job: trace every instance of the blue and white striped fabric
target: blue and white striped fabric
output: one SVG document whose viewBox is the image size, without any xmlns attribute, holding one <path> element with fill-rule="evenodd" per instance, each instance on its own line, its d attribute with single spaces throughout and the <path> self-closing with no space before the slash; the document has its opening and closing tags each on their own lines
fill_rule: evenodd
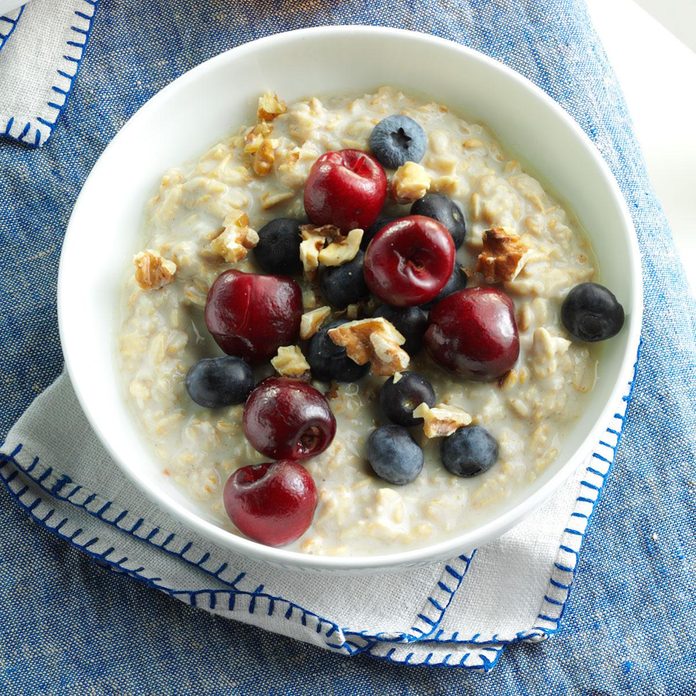
<svg viewBox="0 0 696 696">
<path fill-rule="evenodd" d="M 26 5 L 0 18 L 0 136 L 19 141 L 31 147 L 39 147 L 48 140 L 66 104 L 81 63 L 88 40 L 98 0 L 33 0 Z"/>
<path fill-rule="evenodd" d="M 496 664 L 505 646 L 519 641 L 538 642 L 556 633 L 572 584 L 583 537 L 615 455 L 630 394 L 631 383 L 594 451 L 554 498 L 499 541 L 443 562 L 392 574 L 355 577 L 331 577 L 274 568 L 215 547 L 153 506 L 120 472 L 91 431 L 64 374 L 32 406 L 10 432 L 0 454 L 0 476 L 15 501 L 43 528 L 53 533 L 101 564 L 195 607 L 347 655 L 364 654 L 398 663 L 440 665 L 488 672 Z"/>
</svg>

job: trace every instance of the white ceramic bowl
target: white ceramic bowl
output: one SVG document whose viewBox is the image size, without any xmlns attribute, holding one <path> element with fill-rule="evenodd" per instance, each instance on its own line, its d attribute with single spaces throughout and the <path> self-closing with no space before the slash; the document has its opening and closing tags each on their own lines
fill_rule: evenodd
<svg viewBox="0 0 696 696">
<path fill-rule="evenodd" d="M 400 567 L 448 558 L 498 537 L 548 497 L 577 466 L 597 441 L 615 399 L 629 380 L 638 342 L 642 307 L 639 256 L 631 220 L 615 181 L 594 146 L 567 113 L 529 81 L 499 63 L 472 50 L 430 36 L 390 29 L 362 27 L 324 27 L 276 35 L 238 47 L 206 62 L 176 80 L 149 101 L 129 121 L 102 154 L 86 182 L 73 211 L 62 252 L 58 288 L 59 324 L 67 368 L 86 415 L 112 457 L 141 489 L 178 520 L 216 544 L 260 560 L 298 568 L 357 572 Z M 256 99 L 265 89 L 275 90 L 287 100 L 314 95 L 371 90 L 385 83 L 444 103 L 461 114 L 489 125 L 504 145 L 575 211 L 591 238 L 601 269 L 601 280 L 613 290 L 626 309 L 627 321 L 622 333 L 604 346 L 596 385 L 584 414 L 571 428 L 556 462 L 528 489 L 523 491 L 491 520 L 452 539 L 412 551 L 369 557 L 317 557 L 261 545 L 218 528 L 204 511 L 186 498 L 163 475 L 124 400 L 115 358 L 117 304 L 125 269 L 140 246 L 139 233 L 144 207 L 166 169 L 194 157 L 241 124 L 254 119 Z"/>
</svg>

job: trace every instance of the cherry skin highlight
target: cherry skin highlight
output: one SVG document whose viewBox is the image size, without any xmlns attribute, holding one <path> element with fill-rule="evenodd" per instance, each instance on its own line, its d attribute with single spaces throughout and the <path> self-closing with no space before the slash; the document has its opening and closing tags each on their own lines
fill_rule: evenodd
<svg viewBox="0 0 696 696">
<path fill-rule="evenodd" d="M 388 224 L 377 233 L 367 247 L 364 262 L 364 275 L 366 283 L 371 292 L 387 304 L 399 307 L 415 306 L 427 303 L 438 295 L 452 275 L 455 259 L 455 246 L 451 235 L 443 225 L 434 219 L 418 215 L 413 215 L 398 219 Z"/>
<path fill-rule="evenodd" d="M 254 448 L 269 458 L 299 460 L 306 459 L 321 453 L 331 444 L 336 432 L 336 420 L 324 395 L 307 382 L 279 377 L 270 377 L 259 384 L 249 396 L 244 407 L 243 426 L 245 435 Z"/>
<path fill-rule="evenodd" d="M 514 314 L 514 306 L 510 297 L 500 290 L 492 287 L 474 287 L 455 292 L 442 300 L 432 309 L 429 318 L 429 325 L 424 338 L 426 349 L 435 362 L 452 372 L 471 380 L 486 381 L 497 379 L 513 367 L 519 355 L 519 336 Z"/>
<path fill-rule="evenodd" d="M 258 363 L 273 357 L 279 347 L 295 344 L 298 336 L 302 311 L 302 294 L 299 285 L 288 277 L 247 273 L 232 269 L 224 272 L 215 280 L 209 291 L 206 303 L 205 314 L 206 325 L 216 342 L 225 353 L 237 356 L 251 363 Z"/>
<path fill-rule="evenodd" d="M 383 169 L 379 162 L 365 152 L 352 149 L 324 153 L 318 158 L 311 169 L 305 185 L 304 194 L 304 207 L 310 221 L 316 225 L 333 224 L 345 232 L 358 228 L 365 230 L 375 222 L 384 204 L 387 193 L 387 179 Z"/>
</svg>

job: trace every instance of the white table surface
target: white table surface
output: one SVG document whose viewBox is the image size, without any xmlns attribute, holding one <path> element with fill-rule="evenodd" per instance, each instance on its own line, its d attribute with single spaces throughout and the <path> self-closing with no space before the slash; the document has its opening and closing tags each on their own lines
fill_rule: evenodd
<svg viewBox="0 0 696 696">
<path fill-rule="evenodd" d="M 688 45 L 696 48 L 696 23 L 691 20 L 696 14 L 696 2 L 692 0 L 638 0 L 640 5 L 632 0 L 586 0 L 593 22 L 621 84 L 634 124 L 635 132 L 643 151 L 652 182 L 666 213 L 688 277 L 692 294 L 696 292 L 696 54 Z"/>
</svg>

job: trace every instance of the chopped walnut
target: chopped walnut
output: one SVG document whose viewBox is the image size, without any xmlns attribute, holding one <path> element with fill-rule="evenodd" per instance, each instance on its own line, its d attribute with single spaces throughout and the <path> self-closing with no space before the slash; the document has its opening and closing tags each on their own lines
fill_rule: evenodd
<svg viewBox="0 0 696 696">
<path fill-rule="evenodd" d="M 371 372 L 376 375 L 389 376 L 405 370 L 408 366 L 410 359 L 408 354 L 400 347 L 406 340 L 390 322 L 380 316 L 366 319 L 352 321 L 329 330 L 328 335 L 335 344 L 344 347 L 348 356 L 355 362 L 360 365 L 371 362 Z"/>
<path fill-rule="evenodd" d="M 252 156 L 252 169 L 259 176 L 265 176 L 271 172 L 275 158 L 275 149 L 279 146 L 280 141 L 269 137 L 272 131 L 272 126 L 265 122 L 260 122 L 246 132 L 244 139 L 245 143 L 244 150 L 245 153 Z"/>
<path fill-rule="evenodd" d="M 150 290 L 159 289 L 166 285 L 172 281 L 176 272 L 177 268 L 176 264 L 172 261 L 164 258 L 156 251 L 148 249 L 135 255 L 133 262 L 135 266 L 135 277 L 136 281 L 141 288 L 145 290 Z"/>
<path fill-rule="evenodd" d="M 331 309 L 327 306 L 323 306 L 302 314 L 300 328 L 300 335 L 301 339 L 306 340 L 312 337 L 331 314 Z"/>
<path fill-rule="evenodd" d="M 318 259 L 319 263 L 326 266 L 340 266 L 352 260 L 357 254 L 360 249 L 360 245 L 363 235 L 363 229 L 355 229 L 350 231 L 347 235 L 336 239 L 319 252 Z"/>
<path fill-rule="evenodd" d="M 316 226 L 309 224 L 299 226 L 302 239 L 300 246 L 300 258 L 302 262 L 304 271 L 306 276 L 311 279 L 315 276 L 319 263 L 319 255 L 326 245 L 327 240 L 341 239 L 342 233 L 338 227 L 331 225 Z"/>
<path fill-rule="evenodd" d="M 235 263 L 246 258 L 249 250 L 258 244 L 259 237 L 256 231 L 249 227 L 247 214 L 235 211 L 227 215 L 223 222 L 224 226 L 222 230 L 211 242 L 206 251 L 221 257 L 228 263 Z"/>
<path fill-rule="evenodd" d="M 527 261 L 529 254 L 529 247 L 515 234 L 500 227 L 495 227 L 484 232 L 483 239 L 483 249 L 478 257 L 476 271 L 482 273 L 486 282 L 491 283 L 513 280 L 519 273 Z"/>
<path fill-rule="evenodd" d="M 284 101 L 279 98 L 278 95 L 272 92 L 267 92 L 260 96 L 258 102 L 257 115 L 258 121 L 271 121 L 288 110 Z"/>
<path fill-rule="evenodd" d="M 244 154 L 255 154 L 259 149 L 264 140 L 272 133 L 272 126 L 267 123 L 262 122 L 247 130 L 244 136 Z"/>
<path fill-rule="evenodd" d="M 459 428 L 470 424 L 472 420 L 471 416 L 461 408 L 443 403 L 437 405 L 431 408 L 423 401 L 413 412 L 413 416 L 419 418 L 423 418 L 423 427 L 424 433 L 427 438 L 441 437 L 446 437 L 452 434 Z"/>
<path fill-rule="evenodd" d="M 270 362 L 274 369 L 282 376 L 299 377 L 310 371 L 310 367 L 301 350 L 298 346 L 286 346 L 284 347 L 279 347 L 277 354 Z"/>
<path fill-rule="evenodd" d="M 392 192 L 397 202 L 402 203 L 412 202 L 421 198 L 430 190 L 431 178 L 422 166 L 413 162 L 407 162 L 397 169 L 392 178 Z"/>
<path fill-rule="evenodd" d="M 253 165 L 252 164 L 254 172 L 259 176 L 266 176 L 272 169 L 275 156 L 274 150 L 278 146 L 279 142 L 277 140 L 269 139 L 264 139 L 254 156 Z"/>
<path fill-rule="evenodd" d="M 319 264 L 319 252 L 325 247 L 325 236 L 313 233 L 316 228 L 310 225 L 304 225 L 300 227 L 302 240 L 299 247 L 299 253 L 305 275 L 311 279 L 315 277 Z"/>
</svg>

